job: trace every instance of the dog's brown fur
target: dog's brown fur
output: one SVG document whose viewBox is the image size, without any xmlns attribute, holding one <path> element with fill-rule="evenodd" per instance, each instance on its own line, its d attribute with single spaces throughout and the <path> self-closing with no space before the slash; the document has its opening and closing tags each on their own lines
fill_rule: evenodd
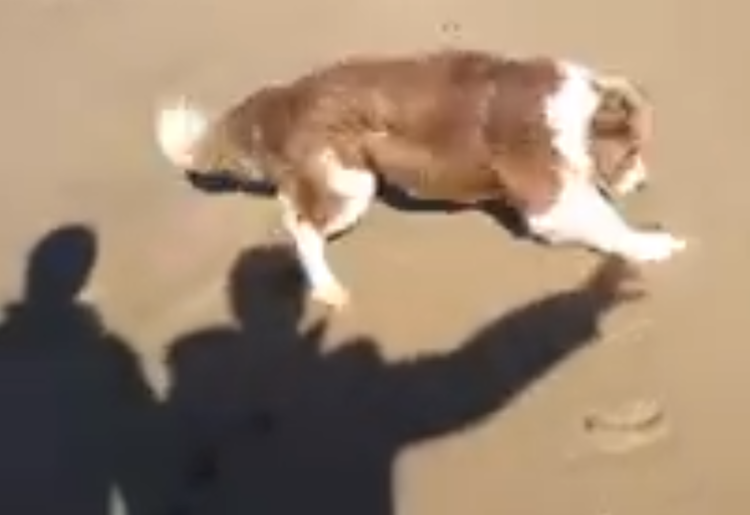
<svg viewBox="0 0 750 515">
<path fill-rule="evenodd" d="M 355 224 L 365 211 L 376 178 L 418 198 L 470 204 L 496 200 L 522 214 L 521 218 L 538 220 L 554 207 L 572 173 L 585 181 L 614 186 L 640 158 L 650 133 L 648 106 L 644 95 L 626 80 L 604 77 L 548 58 L 512 59 L 485 52 L 450 50 L 415 56 L 384 58 L 355 58 L 321 68 L 290 82 L 262 88 L 206 126 L 198 113 L 177 107 L 162 129 L 162 146 L 175 163 L 189 165 L 192 176 L 227 172 L 238 180 L 263 178 L 275 185 L 284 207 L 284 223 L 305 256 L 306 269 L 320 299 L 338 305 L 345 303 L 346 293 L 331 274 L 321 248 L 322 240 Z"/>
<path fill-rule="evenodd" d="M 501 199 L 513 207 L 529 212 L 547 208 L 557 192 L 559 159 L 552 145 L 550 130 L 544 121 L 543 99 L 556 90 L 561 78 L 553 60 L 546 58 L 519 61 L 473 51 L 445 51 L 414 58 L 369 59 L 358 58 L 320 69 L 288 84 L 263 88 L 221 117 L 204 143 L 195 167 L 205 172 L 220 169 L 242 174 L 259 169 L 292 198 L 302 214 L 323 224 L 334 208 L 316 160 L 324 149 L 332 149 L 344 166 L 371 170 L 384 180 L 416 196 L 469 203 L 489 199 Z M 621 89 L 612 89 L 603 94 L 604 101 L 594 121 L 594 133 L 601 137 L 591 145 L 602 175 L 617 169 L 643 141 L 639 106 Z"/>
</svg>

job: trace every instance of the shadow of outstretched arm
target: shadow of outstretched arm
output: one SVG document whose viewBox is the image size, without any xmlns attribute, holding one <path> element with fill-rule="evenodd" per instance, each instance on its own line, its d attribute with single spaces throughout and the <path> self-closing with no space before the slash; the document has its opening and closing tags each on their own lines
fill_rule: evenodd
<svg viewBox="0 0 750 515">
<path fill-rule="evenodd" d="M 381 359 L 378 342 L 366 337 L 345 340 L 333 350 L 326 350 L 327 326 L 325 319 L 303 331 L 301 321 L 305 303 L 304 290 L 291 255 L 277 248 L 255 248 L 240 257 L 228 280 L 228 293 L 236 323 L 200 329 L 177 337 L 170 346 L 169 362 L 172 384 L 166 405 L 174 428 L 174 509 L 169 515 L 272 513 L 278 515 L 305 513 L 336 515 L 391 515 L 396 512 L 392 462 L 411 443 L 466 428 L 501 408 L 561 360 L 596 338 L 602 316 L 619 304 L 639 296 L 624 287 L 631 274 L 622 262 L 606 261 L 583 284 L 513 310 L 469 337 L 454 352 L 393 364 Z"/>
<path fill-rule="evenodd" d="M 464 428 L 476 423 L 512 402 L 517 395 L 559 363 L 595 340 L 599 334 L 600 321 L 610 310 L 621 304 L 641 297 L 643 293 L 628 286 L 635 273 L 624 263 L 615 259 L 604 261 L 584 283 L 573 289 L 560 292 L 517 308 L 481 329 L 464 341 L 456 351 L 436 357 L 423 357 L 389 367 L 384 385 L 381 408 L 390 413 L 385 417 L 398 442 L 406 442 L 438 436 Z"/>
</svg>

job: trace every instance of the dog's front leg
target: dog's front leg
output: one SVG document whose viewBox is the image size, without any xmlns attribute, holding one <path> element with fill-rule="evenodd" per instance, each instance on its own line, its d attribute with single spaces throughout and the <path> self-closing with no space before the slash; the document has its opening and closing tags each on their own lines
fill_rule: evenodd
<svg viewBox="0 0 750 515">
<path fill-rule="evenodd" d="M 604 253 L 619 255 L 633 262 L 653 262 L 664 261 L 686 248 L 686 241 L 665 231 L 636 229 L 625 221 L 610 202 L 606 200 L 594 185 L 582 179 L 569 178 L 564 183 L 556 200 L 546 210 L 527 215 L 528 228 L 537 236 L 551 243 L 578 243 Z"/>
</svg>

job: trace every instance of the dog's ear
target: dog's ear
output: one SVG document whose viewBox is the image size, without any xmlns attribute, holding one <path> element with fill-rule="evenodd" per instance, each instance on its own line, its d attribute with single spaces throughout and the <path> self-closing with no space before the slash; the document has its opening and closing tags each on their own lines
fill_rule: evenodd
<svg viewBox="0 0 750 515">
<path fill-rule="evenodd" d="M 593 81 L 600 96 L 600 104 L 594 116 L 593 129 L 596 134 L 602 137 L 622 137 L 635 138 L 642 141 L 646 140 L 650 137 L 652 129 L 652 116 L 651 101 L 648 93 L 643 86 L 621 76 L 605 75 L 598 77 Z"/>
</svg>

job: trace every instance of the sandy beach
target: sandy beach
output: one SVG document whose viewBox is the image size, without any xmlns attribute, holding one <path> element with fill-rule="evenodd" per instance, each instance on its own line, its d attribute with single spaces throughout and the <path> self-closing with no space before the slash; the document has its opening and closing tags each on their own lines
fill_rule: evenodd
<svg viewBox="0 0 750 515">
<path fill-rule="evenodd" d="M 750 403 L 743 401 L 750 348 L 747 338 L 750 273 L 740 271 L 750 256 L 750 242 L 742 226 L 750 177 L 743 179 L 750 69 L 742 65 L 748 8 L 740 0 L 606 1 L 437 0 L 218 2 L 203 0 L 30 0 L 0 2 L 0 55 L 4 78 L 0 100 L 2 148 L 0 295 L 5 303 L 21 301 L 22 309 L 5 313 L 0 338 L 0 514 L 105 514 L 111 488 L 120 488 L 132 514 L 156 512 L 172 472 L 192 467 L 174 457 L 193 444 L 203 455 L 191 513 L 293 515 L 741 515 L 750 514 Z M 356 52 L 381 53 L 440 48 L 447 45 L 490 49 L 517 54 L 552 53 L 636 78 L 648 88 L 656 107 L 656 141 L 650 153 L 654 185 L 622 207 L 634 222 L 657 221 L 688 238 L 690 248 L 672 262 L 644 269 L 645 298 L 612 307 L 592 302 L 584 284 L 600 260 L 581 249 L 552 250 L 518 240 L 479 213 L 404 212 L 378 204 L 360 229 L 331 246 L 331 259 L 354 295 L 353 307 L 316 332 L 317 311 L 303 306 L 283 256 L 257 250 L 277 225 L 277 207 L 271 200 L 234 195 L 210 196 L 191 188 L 159 155 L 152 134 L 154 108 L 165 98 L 183 93 L 217 112 L 263 83 L 293 77 L 318 64 Z M 73 249 L 91 272 L 81 296 L 100 313 L 100 326 L 68 307 L 34 308 L 32 252 L 51 237 Z M 54 233 L 73 224 L 86 228 Z"/>
</svg>

